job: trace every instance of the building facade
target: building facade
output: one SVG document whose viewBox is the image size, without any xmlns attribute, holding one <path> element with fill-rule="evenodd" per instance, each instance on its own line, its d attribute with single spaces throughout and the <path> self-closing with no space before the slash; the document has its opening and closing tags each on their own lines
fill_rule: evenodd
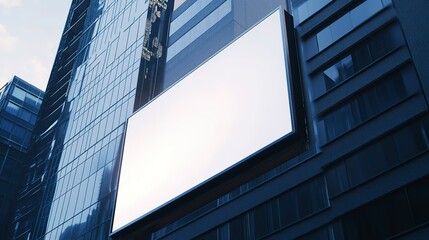
<svg viewBox="0 0 429 240">
<path fill-rule="evenodd" d="M 411 2 L 399 1 L 287 1 L 288 11 L 293 15 L 300 68 L 300 79 L 293 79 L 302 83 L 308 142 L 307 150 L 243 185 L 168 224 L 134 223 L 114 235 L 113 239 L 199 239 L 203 240 L 242 239 L 426 239 L 428 232 L 428 208 L 423 202 L 427 201 L 428 192 L 427 119 L 427 70 L 420 66 L 427 64 L 420 58 L 429 56 L 425 42 L 428 21 L 424 19 L 422 11 L 428 5 L 422 1 Z M 186 1 L 173 12 L 164 82 L 168 83 L 169 79 L 181 78 L 219 49 L 210 52 L 211 46 L 224 46 L 232 39 L 240 35 L 228 34 L 228 21 L 232 14 L 232 22 L 237 23 L 234 13 L 252 16 L 259 20 L 275 8 L 269 9 L 270 2 L 277 6 L 281 2 L 231 1 L 232 10 L 236 7 L 241 10 L 221 15 L 223 9 L 221 4 L 211 9 L 198 1 Z M 210 13 L 216 13 L 220 20 L 208 32 L 198 24 L 211 21 Z M 217 26 L 225 32 L 218 33 Z M 261 5 L 268 8 L 265 13 Z M 175 21 L 180 22 L 176 28 Z M 219 1 L 225 4 L 229 1 Z"/>
<path fill-rule="evenodd" d="M 73 0 L 41 109 L 41 118 L 37 125 L 31 154 L 33 163 L 26 172 L 23 194 L 19 199 L 14 224 L 13 239 L 109 239 L 120 170 L 123 145 L 127 119 L 138 109 L 148 103 L 278 8 L 286 10 L 293 16 L 294 30 L 288 37 L 294 39 L 289 58 L 296 58 L 299 75 L 291 80 L 303 88 L 299 95 L 304 109 L 305 149 L 290 155 L 275 154 L 261 157 L 278 159 L 269 169 L 223 194 L 200 202 L 188 197 L 189 203 L 199 207 L 175 214 L 159 214 L 159 221 L 133 224 L 113 235 L 114 239 L 383 239 L 395 237 L 401 239 L 424 239 L 428 234 L 429 209 L 427 205 L 429 195 L 428 114 L 428 72 L 425 61 L 428 57 L 426 39 L 429 34 L 424 9 L 428 9 L 426 1 L 376 0 L 359 1 L 349 0 L 326 1 L 314 0 L 249 0 L 121 1 L 109 0 L 103 1 Z M 219 184 L 226 189 L 234 184 Z"/>
<path fill-rule="evenodd" d="M 20 196 L 19 187 L 22 180 L 24 169 L 28 166 L 29 162 L 26 153 L 30 147 L 32 134 L 39 112 L 44 93 L 40 90 L 19 78 L 15 76 L 9 82 L 0 89 L 0 185 L 0 232 L 6 234 L 12 228 L 11 223 L 14 215 L 15 199 Z"/>
</svg>

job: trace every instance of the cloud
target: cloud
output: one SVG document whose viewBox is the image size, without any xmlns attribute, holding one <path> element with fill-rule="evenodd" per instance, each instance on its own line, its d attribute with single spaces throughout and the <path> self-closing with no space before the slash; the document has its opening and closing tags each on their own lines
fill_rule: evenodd
<svg viewBox="0 0 429 240">
<path fill-rule="evenodd" d="M 39 87 L 40 87 L 46 83 L 49 77 L 50 71 L 50 66 L 47 66 L 43 61 L 39 59 L 33 58 L 31 61 L 31 66 L 32 78 L 30 82 L 35 85 Z"/>
<path fill-rule="evenodd" d="M 11 7 L 20 6 L 21 4 L 21 0 L 0 0 L 0 6 L 7 7 Z"/>
<path fill-rule="evenodd" d="M 15 75 L 27 81 L 40 89 L 45 90 L 47 81 L 49 77 L 51 67 L 48 61 L 42 58 L 27 56 L 29 55 L 23 55 L 19 56 L 14 56 L 10 58 L 5 59 L 0 57 L 0 89 L 7 82 Z"/>
<path fill-rule="evenodd" d="M 0 52 L 6 51 L 10 51 L 14 50 L 15 46 L 16 46 L 19 39 L 8 32 L 8 30 L 4 26 L 0 24 Z M 0 0 L 1 1 L 3 0 Z"/>
</svg>

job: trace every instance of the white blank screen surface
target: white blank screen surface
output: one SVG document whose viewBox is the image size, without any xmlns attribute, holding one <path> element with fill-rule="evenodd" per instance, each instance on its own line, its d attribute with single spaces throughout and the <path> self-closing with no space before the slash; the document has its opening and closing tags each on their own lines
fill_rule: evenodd
<svg viewBox="0 0 429 240">
<path fill-rule="evenodd" d="M 292 125 L 286 69 L 285 54 L 282 32 L 282 15 L 279 9 L 188 75 L 132 116 L 128 121 L 113 226 L 113 232 L 160 207 L 168 202 L 229 168 L 279 139 L 292 132 Z"/>
</svg>

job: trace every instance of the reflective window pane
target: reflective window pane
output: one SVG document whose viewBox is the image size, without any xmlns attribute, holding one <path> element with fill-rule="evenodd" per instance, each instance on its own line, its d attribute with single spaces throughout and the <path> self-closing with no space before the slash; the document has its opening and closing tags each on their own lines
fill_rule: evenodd
<svg viewBox="0 0 429 240">
<path fill-rule="evenodd" d="M 348 55 L 323 71 L 323 78 L 325 89 L 320 89 L 322 88 L 315 89 L 316 96 L 319 96 L 337 85 L 351 77 L 356 73 L 367 67 L 371 64 L 395 49 L 404 43 L 404 39 L 398 26 L 394 26 L 383 30 L 367 40 L 367 41 L 353 49 Z M 321 79 L 317 79 L 314 81 L 321 81 Z"/>
<path fill-rule="evenodd" d="M 20 107 L 15 104 L 14 104 L 10 102 L 7 104 L 6 111 L 8 112 L 15 116 L 18 116 L 20 108 Z"/>
<path fill-rule="evenodd" d="M 318 44 L 318 50 L 314 52 L 313 51 L 309 52 L 309 51 L 306 52 L 307 58 L 309 58 L 328 47 L 335 42 L 347 34 L 352 31 L 362 23 L 384 8 L 384 6 L 381 0 L 369 0 L 362 3 L 349 12 L 338 18 L 338 19 L 322 30 L 315 34 Z"/>
<path fill-rule="evenodd" d="M 13 96 L 23 101 L 25 100 L 25 98 L 26 92 L 21 89 L 17 87 L 15 87 L 12 94 Z"/>
<path fill-rule="evenodd" d="M 172 35 L 185 24 L 204 8 L 210 4 L 214 0 L 199 0 L 197 1 L 196 1 L 188 8 L 171 22 L 170 29 L 170 36 Z M 181 5 L 186 1 L 184 0 L 175 0 L 174 5 L 174 9 L 178 8 Z"/>
<path fill-rule="evenodd" d="M 310 181 L 290 190 L 271 200 L 266 202 L 244 214 L 221 226 L 212 230 L 194 239 L 214 239 L 218 240 L 253 239 L 264 239 L 264 237 L 314 213 L 328 207 L 329 204 L 327 199 L 325 182 L 323 178 L 315 178 Z M 310 236 L 325 236 L 321 233 Z M 306 239 L 314 239 L 312 238 L 303 238 Z"/>
<path fill-rule="evenodd" d="M 408 95 L 404 82 L 403 76 L 399 73 L 394 73 L 378 83 L 371 88 L 362 92 L 323 116 L 320 127 L 325 128 L 325 142 L 328 142 L 343 134 L 391 106 L 397 103 Z M 378 96 L 384 96 L 381 98 Z"/>
<path fill-rule="evenodd" d="M 200 36 L 207 31 L 223 18 L 229 13 L 231 12 L 232 8 L 232 4 L 231 0 L 226 0 L 225 2 L 201 21 L 197 24 L 169 47 L 167 53 L 167 62 L 171 59 L 194 41 Z M 175 22 L 173 21 L 172 25 Z"/>
<path fill-rule="evenodd" d="M 320 10 L 329 3 L 333 1 L 331 0 L 293 0 L 291 1 L 293 12 L 294 22 L 295 26 L 299 25 L 302 22 Z"/>
<path fill-rule="evenodd" d="M 371 143 L 363 149 L 337 164 L 327 171 L 326 176 L 329 194 L 330 197 L 334 197 L 346 191 L 352 187 L 359 185 L 389 170 L 402 163 L 411 159 L 429 148 L 427 144 L 428 140 L 426 136 L 421 130 L 424 125 L 425 121 L 419 121 L 415 123 L 398 130 L 386 136 L 382 139 L 376 142 Z"/>
</svg>

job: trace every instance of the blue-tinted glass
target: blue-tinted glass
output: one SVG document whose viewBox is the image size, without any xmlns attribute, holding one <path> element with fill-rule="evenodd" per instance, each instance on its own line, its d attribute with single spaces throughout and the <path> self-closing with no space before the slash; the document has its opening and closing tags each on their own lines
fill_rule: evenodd
<svg viewBox="0 0 429 240">
<path fill-rule="evenodd" d="M 379 0 L 372 0 L 368 1 L 365 1 L 349 12 L 345 14 L 324 29 L 317 33 L 316 35 L 319 46 L 319 51 L 321 51 L 329 46 L 336 41 L 350 32 L 362 23 L 382 9 L 383 9 L 383 3 Z M 308 57 L 312 56 L 317 53 L 313 53 Z"/>
<path fill-rule="evenodd" d="M 428 148 L 426 138 L 421 131 L 421 122 L 418 122 L 388 135 L 376 143 L 372 143 L 362 150 L 341 162 L 327 172 L 326 176 L 329 193 L 331 197 L 335 196 L 347 190 L 351 187 L 358 185 L 396 166 L 401 163 L 410 159 Z"/>
<path fill-rule="evenodd" d="M 31 122 L 32 116 L 34 116 L 34 115 L 27 111 L 23 109 L 21 109 L 20 115 L 19 117 L 25 121 L 27 122 Z"/>
<path fill-rule="evenodd" d="M 79 188 L 78 187 L 74 187 L 71 191 L 70 197 L 70 201 L 68 206 L 67 208 L 66 219 L 69 219 L 74 215 L 75 211 L 76 204 L 78 197 L 78 192 Z"/>
<path fill-rule="evenodd" d="M 248 229 L 249 225 L 247 222 L 247 220 L 246 215 L 239 217 L 229 223 L 230 227 L 230 239 L 249 239 L 248 233 L 249 233 Z"/>
<path fill-rule="evenodd" d="M 325 6 L 330 2 L 333 0 L 310 0 L 308 1 L 307 1 L 310 14 L 311 15 L 315 13 L 319 10 L 323 8 Z"/>
<path fill-rule="evenodd" d="M 327 91 L 352 76 L 357 72 L 363 69 L 402 44 L 404 40 L 400 30 L 396 27 L 392 27 L 381 31 L 362 44 L 352 50 L 351 53 L 327 69 L 323 73 L 323 78 Z M 319 89 L 319 94 L 323 93 L 323 90 Z"/>
<path fill-rule="evenodd" d="M 328 27 L 318 33 L 317 34 L 317 41 L 319 49 L 319 51 L 326 48 L 328 46 L 334 41 L 332 36 L 331 29 L 332 28 Z"/>
<path fill-rule="evenodd" d="M 325 6 L 333 0 L 304 0 L 306 1 L 298 0 L 292 0 L 292 5 L 294 20 L 295 26 L 302 22 L 314 14 Z"/>
<path fill-rule="evenodd" d="M 325 81 L 326 88 L 329 89 L 335 86 L 344 80 L 344 75 L 345 75 L 343 71 L 343 61 L 342 61 L 338 63 L 337 63 L 323 72 Z M 343 60 L 351 62 L 351 57 L 348 57 Z"/>
<path fill-rule="evenodd" d="M 12 133 L 11 139 L 14 141 L 18 142 L 22 142 L 25 138 L 26 130 L 23 128 L 19 126 L 15 125 Z"/>
<path fill-rule="evenodd" d="M 414 125 L 403 129 L 394 134 L 393 139 L 395 146 L 397 156 L 401 162 L 408 160 L 413 157 L 427 149 L 428 149 L 427 140 L 425 136 L 420 129 L 421 125 Z"/>
<path fill-rule="evenodd" d="M 346 168 L 344 162 L 341 162 L 333 168 L 327 172 L 326 177 L 327 184 L 330 198 L 331 197 L 333 197 L 349 189 L 350 185 Z"/>
<path fill-rule="evenodd" d="M 383 4 L 380 0 L 374 1 L 376 0 L 368 0 L 363 3 L 354 9 L 350 12 L 352 25 L 352 26 L 349 27 L 356 27 L 358 26 L 370 17 L 376 13 L 383 8 Z"/>
<path fill-rule="evenodd" d="M 232 8 L 231 4 L 231 0 L 227 0 L 215 10 L 211 13 L 205 18 L 197 24 L 190 30 L 186 33 L 178 40 L 171 45 L 168 49 L 167 56 L 167 62 L 175 56 L 200 36 L 207 31 L 212 27 L 230 12 L 231 12 Z"/>
<path fill-rule="evenodd" d="M 360 183 L 369 178 L 369 176 L 376 176 L 376 175 L 389 167 L 394 165 L 397 159 L 388 158 L 384 151 L 385 151 L 381 144 L 377 144 L 369 147 L 362 152 L 346 160 L 346 165 L 350 179 L 351 185 L 355 186 Z"/>
<path fill-rule="evenodd" d="M 346 215 L 341 218 L 343 227 L 343 231 L 345 239 L 355 240 L 362 239 L 374 240 L 383 239 L 387 239 L 407 229 L 409 229 L 414 225 L 413 222 L 410 210 L 409 210 L 407 197 L 404 190 L 399 190 L 371 203 L 364 206 Z"/>
<path fill-rule="evenodd" d="M 330 25 L 332 36 L 332 40 L 330 41 L 335 41 L 335 40 L 340 38 L 348 33 L 348 32 L 352 26 L 352 20 L 349 14 L 346 14 L 334 22 Z M 322 49 L 325 47 L 321 47 L 319 44 L 320 49 Z M 328 46 L 330 44 L 329 42 Z"/>
<path fill-rule="evenodd" d="M 30 106 L 36 107 L 40 104 L 40 100 L 35 96 L 31 94 L 27 93 L 25 96 L 24 103 Z"/>
<path fill-rule="evenodd" d="M 351 56 L 353 60 L 352 64 L 351 62 L 350 64 L 353 68 L 347 76 L 344 76 L 344 80 L 345 79 L 351 76 L 355 73 L 362 69 L 370 64 L 373 60 L 368 47 L 366 46 L 362 46 L 361 48 L 357 48 L 356 50 L 352 52 Z"/>
<path fill-rule="evenodd" d="M 316 179 L 295 189 L 280 196 L 279 199 L 280 217 L 281 227 L 286 226 L 310 214 L 327 207 L 327 199 L 324 182 L 322 179 Z"/>
<path fill-rule="evenodd" d="M 23 101 L 25 100 L 26 92 L 21 89 L 17 87 L 15 87 L 12 94 L 13 96 Z"/>
<path fill-rule="evenodd" d="M 258 207 L 253 210 L 253 216 L 255 237 L 258 239 L 280 228 L 280 219 L 278 206 L 276 201 L 271 201 L 266 204 L 262 205 Z"/>
<path fill-rule="evenodd" d="M 310 15 L 310 13 L 308 7 L 308 2 L 303 2 L 299 7 L 294 9 L 293 14 L 295 22 L 296 26 L 297 25 L 305 19 L 307 19 Z"/>
<path fill-rule="evenodd" d="M 198 0 L 200 1 L 195 1 L 193 4 L 177 17 L 173 20 L 170 26 L 170 36 L 173 34 L 193 17 L 198 13 L 205 7 L 214 0 Z M 182 3 L 181 2 L 176 0 L 175 3 L 175 9 L 179 3 L 180 4 Z"/>
<path fill-rule="evenodd" d="M 321 178 L 316 178 L 311 181 L 301 185 L 294 189 L 287 192 L 272 200 L 266 202 L 252 210 L 217 228 L 213 229 L 206 233 L 194 239 L 217 239 L 221 240 L 236 239 L 261 239 L 273 232 L 309 215 L 327 207 L 328 206 L 327 197 L 325 189 L 325 181 Z"/>
<path fill-rule="evenodd" d="M 326 137 L 328 141 L 329 141 L 339 136 L 372 117 L 383 111 L 389 107 L 395 104 L 407 96 L 407 90 L 405 86 L 401 74 L 396 73 L 389 76 L 370 89 L 359 94 L 329 113 L 324 116 L 322 121 L 324 122 Z"/>
<path fill-rule="evenodd" d="M 15 104 L 14 104 L 10 102 L 9 102 L 6 107 L 6 111 L 12 114 L 13 115 L 18 116 L 18 115 L 20 108 L 20 107 Z"/>
</svg>

